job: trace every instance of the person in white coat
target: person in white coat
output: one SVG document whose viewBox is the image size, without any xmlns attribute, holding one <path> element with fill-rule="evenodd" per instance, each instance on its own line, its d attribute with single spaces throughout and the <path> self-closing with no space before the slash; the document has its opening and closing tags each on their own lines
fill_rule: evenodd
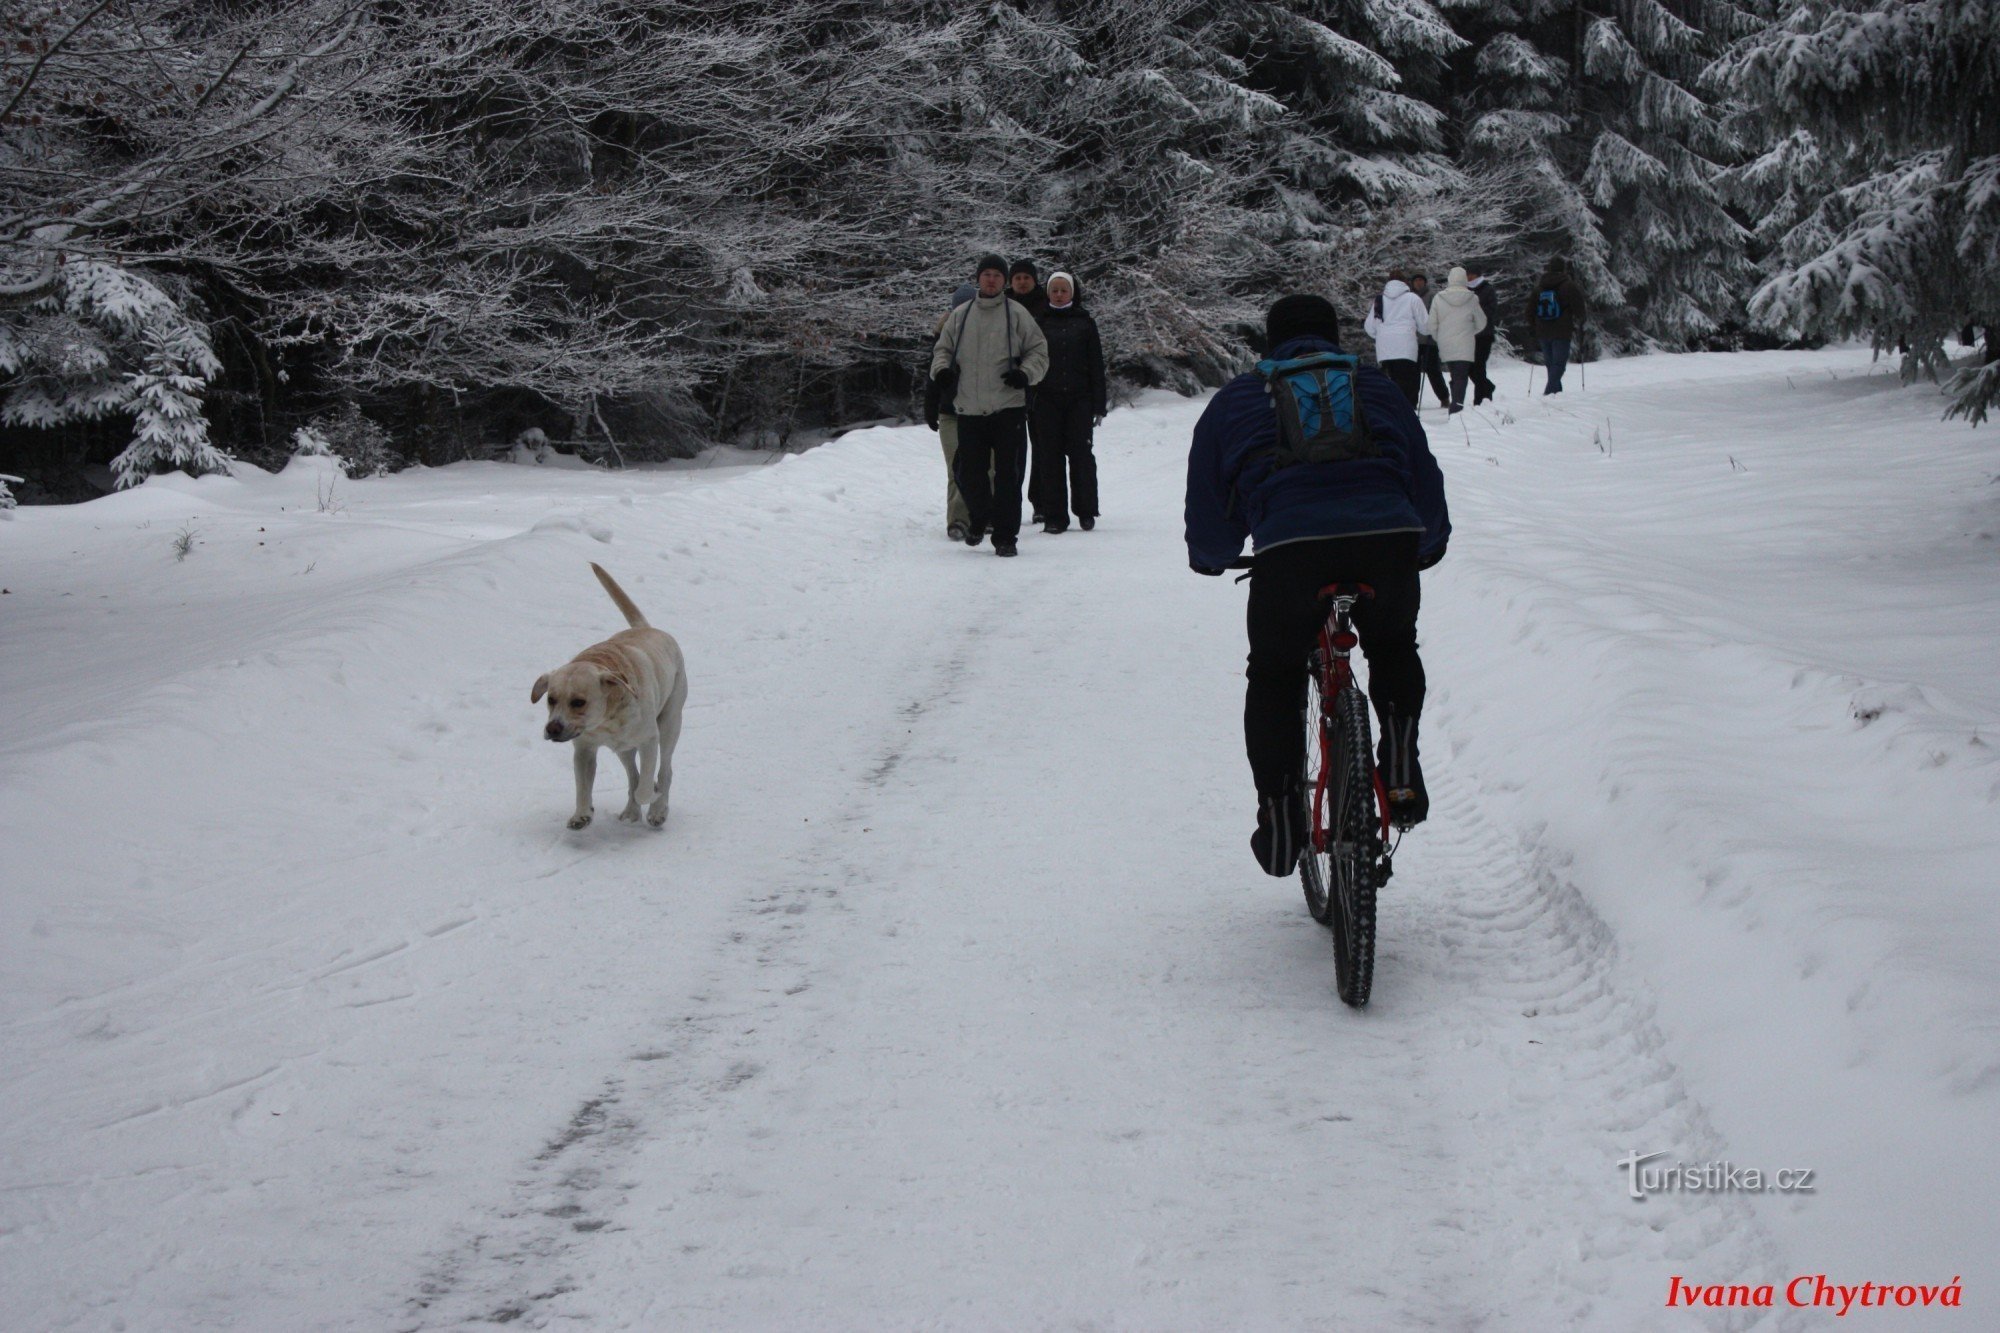
<svg viewBox="0 0 2000 1333">
<path fill-rule="evenodd" d="M 1450 374 L 1450 411 L 1455 414 L 1463 410 L 1465 389 L 1476 357 L 1478 337 L 1487 326 L 1488 320 L 1477 293 L 1470 288 L 1465 268 L 1455 267 L 1450 270 L 1448 286 L 1433 298 L 1430 309 L 1432 330 L 1440 355 Z"/>
<path fill-rule="evenodd" d="M 1382 370 L 1397 386 L 1414 407 L 1419 393 L 1418 349 L 1419 337 L 1430 332 L 1430 319 L 1423 300 L 1408 287 L 1398 271 L 1392 271 L 1382 292 L 1371 303 L 1363 322 L 1364 331 L 1375 341 L 1377 360 Z"/>
</svg>

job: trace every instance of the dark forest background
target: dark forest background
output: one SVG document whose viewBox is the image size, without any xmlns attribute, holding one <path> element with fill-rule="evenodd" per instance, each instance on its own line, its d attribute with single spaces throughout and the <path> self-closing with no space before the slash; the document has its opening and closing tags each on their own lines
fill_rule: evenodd
<svg viewBox="0 0 2000 1333">
<path fill-rule="evenodd" d="M 223 454 L 275 466 L 307 435 L 373 467 L 493 456 L 527 431 L 612 463 L 684 455 L 719 440 L 771 447 L 830 426 L 913 414 L 916 367 L 951 294 L 987 249 L 1073 271 L 1104 330 L 1120 382 L 1194 390 L 1242 367 L 1266 303 L 1283 290 L 1319 290 L 1356 315 L 1386 267 L 1484 263 L 1513 309 L 1548 257 L 1564 257 L 1592 296 L 1594 351 L 1721 348 L 1861 334 L 1904 351 L 1907 374 L 1947 374 L 1950 340 L 1995 311 L 2000 233 L 2000 7 L 1968 0 L 1893 3 L 1688 0 L 1111 0 L 652 2 L 444 0 L 14 0 L 0 22 L 0 463 L 21 500 L 74 500 L 165 467 L 217 467 Z M 1995 367 L 1971 367 L 1954 380 L 1955 408 L 1978 420 L 1996 389 Z"/>
</svg>

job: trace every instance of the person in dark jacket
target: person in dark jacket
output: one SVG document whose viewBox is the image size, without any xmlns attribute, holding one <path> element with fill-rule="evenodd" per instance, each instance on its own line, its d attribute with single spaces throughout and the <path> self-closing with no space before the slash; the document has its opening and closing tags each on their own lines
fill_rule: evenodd
<svg viewBox="0 0 2000 1333">
<path fill-rule="evenodd" d="M 1094 320 L 1083 308 L 1073 275 L 1057 271 L 1046 284 L 1047 304 L 1039 320 L 1048 344 L 1049 369 L 1037 387 L 1029 412 L 1034 472 L 1041 488 L 1033 503 L 1043 516 L 1045 533 L 1066 532 L 1071 511 L 1084 531 L 1093 529 L 1099 510 L 1096 464 L 1092 450 L 1094 426 L 1105 416 L 1108 405 L 1106 371 L 1101 339 Z"/>
<path fill-rule="evenodd" d="M 1484 274 L 1481 266 L 1467 265 L 1468 285 L 1475 293 L 1486 316 L 1486 326 L 1476 338 L 1472 377 L 1475 407 L 1493 397 L 1497 387 L 1488 374 L 1488 366 L 1499 329 L 1498 298 L 1493 285 Z"/>
<path fill-rule="evenodd" d="M 1569 274 L 1563 259 L 1553 258 L 1528 296 L 1526 314 L 1542 352 L 1546 373 L 1545 395 L 1562 393 L 1562 376 L 1568 363 L 1573 339 L 1588 317 L 1587 302 L 1581 289 Z"/>
<path fill-rule="evenodd" d="M 1038 318 L 1046 308 L 1048 297 L 1041 285 L 1036 265 L 1025 257 L 1011 263 L 1008 278 L 1008 296 Z"/>
<path fill-rule="evenodd" d="M 1047 305 L 1047 295 L 1040 283 L 1037 267 L 1030 259 L 1021 258 L 1013 261 L 1008 270 L 1006 293 L 1008 300 L 1016 303 L 1039 321 Z M 1024 444 L 1025 453 L 1019 464 L 1019 471 L 1026 481 L 1025 494 L 1031 508 L 1031 522 L 1039 524 L 1045 522 L 1045 511 L 1041 501 L 1041 489 L 1044 483 L 1039 471 L 1039 453 L 1032 443 L 1036 427 L 1032 409 L 1028 419 L 1028 440 Z"/>
<path fill-rule="evenodd" d="M 1291 874 L 1308 831 L 1303 789 L 1301 726 L 1309 651 L 1325 617 L 1317 590 L 1342 580 L 1368 582 L 1376 596 L 1355 605 L 1353 618 L 1368 665 L 1369 692 L 1382 726 L 1380 761 L 1392 814 L 1403 827 L 1424 820 L 1428 803 L 1416 751 L 1426 681 L 1415 635 L 1420 596 L 1419 572 L 1443 558 L 1451 531 L 1442 477 L 1414 410 L 1396 384 L 1374 367 L 1358 372 L 1358 399 L 1378 456 L 1276 467 L 1277 415 L 1263 379 L 1254 372 L 1238 376 L 1216 394 L 1196 426 L 1189 458 L 1185 521 L 1190 567 L 1201 574 L 1218 575 L 1253 541 L 1248 617 L 1249 661 L 1244 716 L 1246 748 L 1259 800 L 1258 826 L 1251 843 L 1260 865 L 1271 875 Z M 1318 296 L 1292 295 L 1277 301 L 1267 314 L 1267 346 L 1274 361 L 1338 348 L 1338 319 L 1330 304 Z"/>
</svg>

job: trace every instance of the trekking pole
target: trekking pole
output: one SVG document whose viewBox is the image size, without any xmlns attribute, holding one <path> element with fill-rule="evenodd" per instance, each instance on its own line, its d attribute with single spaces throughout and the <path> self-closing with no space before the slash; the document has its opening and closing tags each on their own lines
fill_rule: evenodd
<svg viewBox="0 0 2000 1333">
<path fill-rule="evenodd" d="M 1528 375 L 1527 396 L 1532 397 L 1533 391 L 1533 380 L 1535 367 L 1532 361 L 1527 362 Z"/>
</svg>

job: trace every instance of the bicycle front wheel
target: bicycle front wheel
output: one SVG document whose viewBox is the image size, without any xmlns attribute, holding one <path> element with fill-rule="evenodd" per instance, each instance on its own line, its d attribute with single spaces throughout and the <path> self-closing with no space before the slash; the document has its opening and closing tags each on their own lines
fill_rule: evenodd
<svg viewBox="0 0 2000 1333">
<path fill-rule="evenodd" d="M 1350 686 L 1341 690 L 1332 708 L 1326 803 L 1325 860 L 1331 873 L 1329 918 L 1335 950 L 1337 989 L 1341 999 L 1353 1008 L 1367 1005 L 1371 989 L 1374 958 L 1377 892 L 1382 848 L 1368 704 L 1360 689 Z"/>
</svg>

